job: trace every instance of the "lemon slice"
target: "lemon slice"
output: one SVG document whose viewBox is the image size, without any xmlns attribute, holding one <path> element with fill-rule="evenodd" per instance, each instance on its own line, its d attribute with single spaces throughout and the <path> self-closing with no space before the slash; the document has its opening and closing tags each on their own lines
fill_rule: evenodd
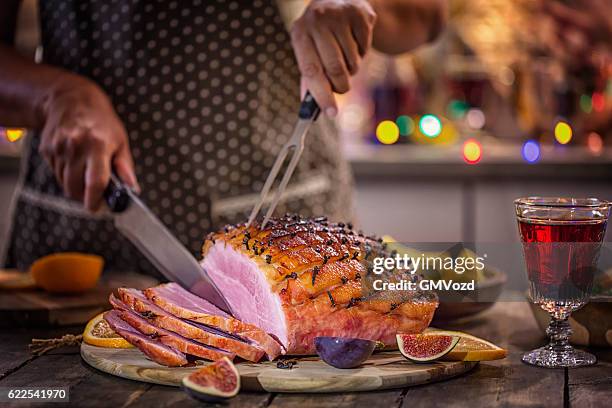
<svg viewBox="0 0 612 408">
<path fill-rule="evenodd" d="M 499 347 L 492 343 L 485 340 L 469 334 L 457 331 L 452 331 L 433 329 L 429 328 L 426 332 L 459 337 L 459 341 L 455 347 L 441 359 L 451 361 L 487 361 L 501 359 L 507 357 L 507 350 Z"/>
<path fill-rule="evenodd" d="M 88 322 L 83 333 L 83 341 L 88 344 L 106 348 L 130 348 L 134 347 L 112 330 L 108 324 L 103 318 L 103 313 L 100 313 Z"/>
</svg>

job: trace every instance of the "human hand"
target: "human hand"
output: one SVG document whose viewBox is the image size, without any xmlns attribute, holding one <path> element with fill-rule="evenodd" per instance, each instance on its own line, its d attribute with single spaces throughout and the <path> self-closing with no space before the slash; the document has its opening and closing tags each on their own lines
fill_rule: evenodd
<svg viewBox="0 0 612 408">
<path fill-rule="evenodd" d="M 328 116 L 333 117 L 338 113 L 337 106 L 333 92 L 344 93 L 350 89 L 349 77 L 356 73 L 362 58 L 371 46 L 376 15 L 368 0 L 312 0 L 304 13 L 294 24 L 291 31 L 291 39 L 302 78 L 302 94 L 309 90 L 321 108 Z"/>
<path fill-rule="evenodd" d="M 41 110 L 44 120 L 39 151 L 50 166 L 67 197 L 84 202 L 84 206 L 91 211 L 96 211 L 102 202 L 103 193 L 110 179 L 111 169 L 115 170 L 122 181 L 135 190 L 139 190 L 135 174 L 126 131 L 115 112 L 109 99 L 97 85 L 85 79 L 72 75 L 66 75 L 59 78 L 51 87 L 42 103 Z"/>
</svg>

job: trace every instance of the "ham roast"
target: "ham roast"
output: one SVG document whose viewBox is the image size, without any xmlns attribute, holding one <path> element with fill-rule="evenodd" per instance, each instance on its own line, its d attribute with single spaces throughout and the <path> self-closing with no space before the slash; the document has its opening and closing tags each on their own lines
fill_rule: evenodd
<svg viewBox="0 0 612 408">
<path fill-rule="evenodd" d="M 143 291 L 120 287 L 117 298 L 111 294 L 110 301 L 115 310 L 105 314 L 105 318 L 116 332 L 141 350 L 154 361 L 167 366 L 185 365 L 191 357 L 215 360 L 223 356 L 232 359 L 236 356 L 255 363 L 265 356 L 271 361 L 281 354 L 315 354 L 314 339 L 319 336 L 337 336 L 377 340 L 389 347 L 396 347 L 395 333 L 419 333 L 429 325 L 438 303 L 435 295 L 425 292 L 379 292 L 368 290 L 370 281 L 374 276 L 371 267 L 373 257 L 388 255 L 381 241 L 354 232 L 350 225 L 328 223 L 325 218 L 303 219 L 296 215 L 271 220 L 263 231 L 256 224 L 248 228 L 244 225 L 228 226 L 222 231 L 210 234 L 203 245 L 201 265 L 224 295 L 232 309 L 234 316 L 230 316 L 209 302 L 190 293 L 175 283 L 163 284 Z"/>
<path fill-rule="evenodd" d="M 329 223 L 324 217 L 308 219 L 287 215 L 282 218 L 271 220 L 263 231 L 259 229 L 259 225 L 227 227 L 221 232 L 210 234 L 204 244 L 202 266 L 228 300 L 236 319 L 257 326 L 277 339 L 289 354 L 314 354 L 314 338 L 318 336 L 338 336 L 378 340 L 391 347 L 396 345 L 395 333 L 419 333 L 429 325 L 437 305 L 436 296 L 426 293 L 398 294 L 380 293 L 364 296 L 367 291 L 363 286 L 367 277 L 372 275 L 368 267 L 373 257 L 387 254 L 381 241 L 353 231 L 350 225 Z"/>
</svg>

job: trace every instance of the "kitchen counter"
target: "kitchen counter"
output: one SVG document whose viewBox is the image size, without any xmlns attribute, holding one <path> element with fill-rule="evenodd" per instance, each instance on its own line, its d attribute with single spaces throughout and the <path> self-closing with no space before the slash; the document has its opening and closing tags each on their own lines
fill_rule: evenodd
<svg viewBox="0 0 612 408">
<path fill-rule="evenodd" d="M 521 145 L 495 143 L 483 143 L 481 161 L 475 165 L 468 165 L 463 160 L 461 145 L 447 147 L 414 145 L 384 146 L 380 145 L 346 144 L 344 151 L 357 179 L 403 178 L 420 179 L 444 178 L 458 181 L 480 179 L 506 179 L 519 180 L 523 179 L 560 180 L 612 180 L 612 148 L 607 148 L 599 155 L 594 155 L 585 148 L 579 147 L 547 146 L 542 147 L 541 160 L 533 164 L 525 162 L 521 155 Z"/>
<path fill-rule="evenodd" d="M 467 374 L 442 382 L 410 388 L 375 392 L 331 394 L 291 394 L 241 393 L 225 406 L 232 407 L 302 407 L 318 406 L 337 408 L 359 406 L 379 407 L 484 406 L 570 406 L 577 407 L 604 406 L 612 397 L 612 350 L 590 350 L 599 358 L 599 363 L 592 367 L 570 370 L 559 369 L 553 370 L 528 366 L 520 362 L 522 352 L 544 344 L 545 340 L 538 329 L 526 303 L 518 302 L 511 304 L 505 303 L 498 304 L 480 316 L 462 325 L 450 325 L 443 328 L 464 330 L 487 339 L 509 349 L 509 356 L 503 360 L 481 363 Z M 0 363 L 0 387 L 70 386 L 70 404 L 76 406 L 86 406 L 103 401 L 106 406 L 125 407 L 171 406 L 192 407 L 203 406 L 177 388 L 141 383 L 111 376 L 91 368 L 81 360 L 77 347 L 59 349 L 40 357 L 31 356 L 26 349 L 32 337 L 43 338 L 60 336 L 66 333 L 79 333 L 83 327 L 73 327 L 64 329 L 4 330 L 0 335 L 0 349 L 4 352 Z M 29 404 L 22 402 L 15 406 L 24 407 Z"/>
</svg>

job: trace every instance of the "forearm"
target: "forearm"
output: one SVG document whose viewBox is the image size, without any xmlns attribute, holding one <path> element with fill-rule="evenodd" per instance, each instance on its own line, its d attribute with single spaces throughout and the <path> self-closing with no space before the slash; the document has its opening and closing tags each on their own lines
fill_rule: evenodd
<svg viewBox="0 0 612 408">
<path fill-rule="evenodd" d="M 373 48 L 388 54 L 398 54 L 409 51 L 436 38 L 444 27 L 447 17 L 447 5 L 446 0 L 370 0 L 377 15 L 377 19 L 373 34 Z"/>
<path fill-rule="evenodd" d="M 0 43 L 0 124 L 7 126 L 15 126 L 33 128 L 38 128 L 42 127 L 44 119 L 43 111 L 44 103 L 54 88 L 66 78 L 78 76 L 58 68 L 42 64 L 37 64 L 20 55 L 9 46 Z"/>
</svg>

